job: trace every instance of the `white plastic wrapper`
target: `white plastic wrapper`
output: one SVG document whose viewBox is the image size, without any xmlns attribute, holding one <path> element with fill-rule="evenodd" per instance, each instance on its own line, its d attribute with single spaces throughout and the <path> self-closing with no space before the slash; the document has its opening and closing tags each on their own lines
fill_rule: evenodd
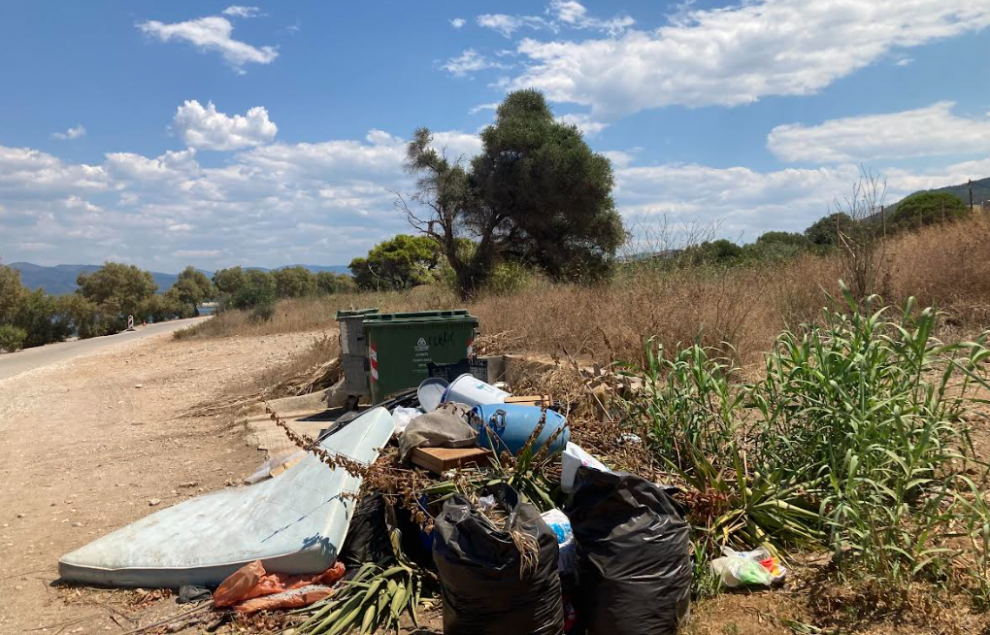
<svg viewBox="0 0 990 635">
<path fill-rule="evenodd" d="M 424 413 L 420 408 L 411 408 L 397 407 L 391 413 L 396 425 L 395 432 L 397 436 L 402 433 L 412 420 Z"/>
<path fill-rule="evenodd" d="M 577 565 L 577 546 L 568 517 L 560 509 L 554 509 L 540 515 L 542 519 L 556 535 L 558 543 L 558 570 L 561 575 L 576 573 Z"/>
<path fill-rule="evenodd" d="M 766 549 L 762 547 L 751 551 L 742 551 L 738 552 L 728 547 L 722 547 L 723 557 L 717 558 L 711 561 L 710 566 L 712 570 L 720 579 L 723 585 L 730 588 L 761 586 L 769 587 L 782 583 L 787 574 L 786 568 Z"/>
<path fill-rule="evenodd" d="M 586 466 L 600 471 L 609 472 L 611 471 L 603 464 L 576 444 L 568 442 L 562 455 L 562 464 L 561 489 L 566 493 L 570 493 L 573 488 L 577 470 L 580 466 Z"/>
</svg>

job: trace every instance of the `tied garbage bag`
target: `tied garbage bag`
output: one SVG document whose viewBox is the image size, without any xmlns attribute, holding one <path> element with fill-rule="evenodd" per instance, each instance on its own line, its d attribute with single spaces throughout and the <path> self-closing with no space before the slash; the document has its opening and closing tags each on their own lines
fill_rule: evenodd
<svg viewBox="0 0 990 635">
<path fill-rule="evenodd" d="M 561 635 L 563 628 L 562 597 L 557 565 L 558 556 L 557 537 L 541 518 L 539 512 L 532 505 L 520 502 L 518 493 L 506 484 L 488 489 L 496 501 L 496 510 L 507 515 L 503 530 L 501 521 L 493 522 L 463 497 L 457 496 L 447 501 L 435 522 L 434 560 L 439 572 L 443 605 L 443 631 L 445 635 Z"/>
<path fill-rule="evenodd" d="M 723 556 L 712 560 L 710 564 L 712 570 L 720 579 L 723 585 L 730 588 L 736 588 L 746 586 L 764 586 L 768 587 L 782 583 L 786 576 L 787 571 L 779 561 L 766 549 L 762 547 L 752 551 L 737 552 L 730 548 L 724 546 L 722 550 Z"/>
<path fill-rule="evenodd" d="M 357 504 L 351 518 L 346 539 L 338 555 L 338 560 L 348 568 L 358 568 L 368 562 L 379 562 L 394 555 L 391 543 L 389 529 L 386 518 L 386 503 L 381 492 L 362 497 Z"/>
<path fill-rule="evenodd" d="M 577 472 L 575 487 L 564 510 L 569 519 L 580 552 L 579 587 L 576 599 L 579 617 L 590 635 L 673 635 L 686 620 L 689 608 L 692 568 L 690 556 L 688 527 L 680 508 L 665 490 L 637 476 L 621 472 L 604 472 L 582 466 Z"/>
</svg>

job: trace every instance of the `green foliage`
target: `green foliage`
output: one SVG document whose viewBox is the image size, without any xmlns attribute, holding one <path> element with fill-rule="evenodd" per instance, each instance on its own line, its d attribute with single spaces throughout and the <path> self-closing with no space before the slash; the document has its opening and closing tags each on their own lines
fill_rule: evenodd
<svg viewBox="0 0 990 635">
<path fill-rule="evenodd" d="M 276 312 L 276 306 L 274 300 L 271 301 L 265 300 L 254 305 L 251 314 L 252 320 L 259 322 L 268 322 L 273 318 Z"/>
<path fill-rule="evenodd" d="M 900 201 L 893 212 L 889 216 L 887 221 L 888 229 L 903 230 L 915 229 L 927 226 L 958 220 L 966 216 L 969 211 L 968 207 L 957 197 L 947 192 L 934 191 L 916 193 Z"/>
<path fill-rule="evenodd" d="M 23 343 L 25 347 L 33 347 L 63 340 L 71 334 L 72 330 L 71 324 L 67 318 L 57 312 L 57 303 L 54 297 L 39 289 L 26 294 L 14 322 L 28 334 Z"/>
<path fill-rule="evenodd" d="M 100 320 L 109 334 L 125 329 L 128 314 L 139 318 L 144 303 L 157 291 L 157 286 L 150 273 L 131 265 L 108 262 L 91 274 L 80 274 L 77 280 L 79 287 L 78 293 L 98 306 Z"/>
<path fill-rule="evenodd" d="M 0 323 L 13 321 L 29 290 L 22 286 L 20 272 L 16 269 L 0 264 Z"/>
<path fill-rule="evenodd" d="M 350 276 L 345 274 L 338 274 L 328 271 L 318 272 L 314 275 L 317 293 L 328 295 L 350 293 L 357 291 L 357 286 L 354 279 Z"/>
<path fill-rule="evenodd" d="M 11 324 L 0 324 L 0 352 L 13 352 L 21 349 L 28 336 L 27 331 Z"/>
<path fill-rule="evenodd" d="M 57 312 L 69 321 L 76 336 L 83 339 L 105 335 L 108 333 L 106 325 L 101 322 L 98 312 L 98 305 L 78 294 L 67 294 L 56 297 L 57 305 Z"/>
<path fill-rule="evenodd" d="M 243 289 L 246 283 L 246 273 L 240 266 L 231 268 L 218 270 L 214 274 L 212 279 L 215 290 L 220 295 L 222 300 L 229 300 Z"/>
<path fill-rule="evenodd" d="M 277 298 L 296 298 L 314 295 L 316 290 L 316 281 L 312 273 L 307 269 L 301 266 L 294 266 L 275 270 L 271 273 L 275 287 L 275 294 Z"/>
<path fill-rule="evenodd" d="M 199 304 L 213 297 L 214 293 L 213 285 L 207 276 L 189 265 L 179 274 L 176 283 L 165 293 L 168 303 L 184 307 L 178 311 L 183 317 L 196 315 Z"/>
<path fill-rule="evenodd" d="M 497 110 L 496 121 L 482 132 L 483 152 L 472 160 L 470 179 L 478 200 L 483 206 L 505 216 L 507 229 L 516 235 L 505 251 L 535 266 L 554 279 L 595 278 L 608 267 L 612 256 L 625 239 L 625 231 L 611 195 L 615 180 L 608 158 L 592 151 L 576 126 L 564 124 L 556 120 L 542 93 L 534 90 L 523 90 L 509 94 Z"/>
<path fill-rule="evenodd" d="M 712 265 L 721 266 L 732 266 L 742 263 L 747 254 L 744 248 L 726 239 L 721 239 L 713 241 L 705 241 L 698 245 L 691 246 L 685 249 L 678 261 L 692 266 Z"/>
<path fill-rule="evenodd" d="M 971 384 L 987 385 L 985 363 L 990 353 L 982 341 L 947 346 L 932 337 L 938 314 L 932 309 L 918 311 L 910 300 L 897 320 L 887 319 L 875 296 L 858 303 L 847 290 L 844 301 L 826 313 L 823 325 L 781 334 L 766 360 L 765 379 L 752 384 L 730 384 L 733 368 L 695 345 L 668 359 L 661 349 L 648 348 L 645 365 L 628 371 L 642 382 L 643 390 L 627 404 L 629 421 L 647 425 L 648 440 L 660 461 L 672 468 L 689 487 L 696 543 L 715 556 L 722 544 L 753 547 L 763 542 L 775 550 L 810 543 L 832 548 L 843 575 L 866 580 L 898 600 L 914 578 L 951 575 L 959 552 L 946 538 L 963 528 L 990 544 L 990 509 L 970 495 L 975 487 L 965 471 L 976 465 L 963 416 L 976 402 Z M 975 576 L 967 582 L 981 588 Z"/>
<path fill-rule="evenodd" d="M 556 279 L 594 279 L 608 274 L 615 251 L 627 236 L 611 196 L 614 179 L 609 160 L 591 150 L 576 127 L 557 122 L 541 93 L 527 89 L 509 94 L 498 109 L 495 123 L 482 131 L 483 152 L 472 160 L 469 172 L 457 162 L 450 162 L 433 147 L 431 133 L 425 128 L 417 130 L 408 147 L 406 167 L 419 177 L 413 200 L 429 211 L 424 219 L 406 207 L 412 225 L 437 242 L 456 276 L 459 289 L 465 298 L 484 287 L 498 261 L 514 260 L 537 268 Z M 457 240 L 469 237 L 476 243 L 469 255 L 462 252 Z"/>
<path fill-rule="evenodd" d="M 369 252 L 366 258 L 356 258 L 351 261 L 349 267 L 354 275 L 354 280 L 360 289 L 371 290 L 399 290 L 431 282 L 435 279 L 434 273 L 441 258 L 440 248 L 436 242 L 424 236 L 400 235 L 378 244 Z"/>
<path fill-rule="evenodd" d="M 244 273 L 244 281 L 242 285 L 230 299 L 230 307 L 240 309 L 249 309 L 261 305 L 274 305 L 276 297 L 276 291 L 274 279 L 270 274 L 259 270 L 249 270 Z"/>
<path fill-rule="evenodd" d="M 855 222 L 847 213 L 839 212 L 821 218 L 806 229 L 804 235 L 812 244 L 822 247 L 835 247 L 840 245 L 840 234 L 851 232 Z"/>
</svg>

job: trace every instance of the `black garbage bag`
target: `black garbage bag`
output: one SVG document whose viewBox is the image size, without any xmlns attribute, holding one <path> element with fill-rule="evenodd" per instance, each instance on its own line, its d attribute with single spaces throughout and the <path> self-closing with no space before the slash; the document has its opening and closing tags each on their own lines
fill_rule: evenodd
<svg viewBox="0 0 990 635">
<path fill-rule="evenodd" d="M 560 635 L 563 630 L 562 596 L 558 571 L 558 549 L 556 536 L 532 505 L 520 502 L 518 492 L 505 485 L 490 487 L 488 492 L 508 516 L 506 528 L 535 542 L 535 551 L 528 551 L 530 557 L 524 559 L 510 532 L 498 529 L 463 497 L 457 496 L 447 501 L 435 522 L 433 554 L 441 582 L 444 635 Z"/>
<path fill-rule="evenodd" d="M 358 568 L 363 564 L 369 562 L 379 562 L 393 555 L 386 517 L 386 504 L 383 496 L 379 493 L 362 497 L 357 504 L 351 518 L 344 544 L 338 555 L 338 560 L 344 563 L 347 569 Z"/>
<path fill-rule="evenodd" d="M 590 635 L 672 635 L 687 618 L 692 577 L 688 524 L 684 519 L 682 508 L 661 488 L 635 475 L 620 472 L 612 474 L 581 466 L 577 473 L 575 485 L 564 511 L 571 521 L 572 530 L 579 549 L 579 588 L 577 594 L 578 619 Z"/>
</svg>

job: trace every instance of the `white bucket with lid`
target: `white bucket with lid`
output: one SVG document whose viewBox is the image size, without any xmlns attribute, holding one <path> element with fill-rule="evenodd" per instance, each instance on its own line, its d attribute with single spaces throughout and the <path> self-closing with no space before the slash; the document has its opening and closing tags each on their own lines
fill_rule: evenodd
<svg viewBox="0 0 990 635">
<path fill-rule="evenodd" d="M 449 384 L 443 397 L 443 403 L 455 402 L 465 404 L 472 407 L 476 406 L 503 403 L 510 394 L 474 377 L 470 374 L 463 374 Z"/>
</svg>

